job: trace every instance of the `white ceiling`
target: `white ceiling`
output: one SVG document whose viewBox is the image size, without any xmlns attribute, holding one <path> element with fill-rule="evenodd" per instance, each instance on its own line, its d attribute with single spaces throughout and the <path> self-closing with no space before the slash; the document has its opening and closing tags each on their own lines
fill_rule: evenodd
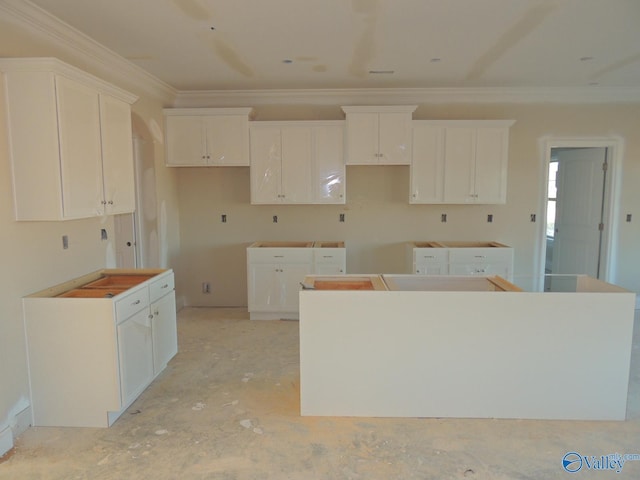
<svg viewBox="0 0 640 480">
<path fill-rule="evenodd" d="M 640 87 L 640 0 L 31 0 L 35 4 L 179 90 L 333 89 L 341 88 L 520 87 Z M 375 70 L 394 73 L 372 74 Z"/>
</svg>

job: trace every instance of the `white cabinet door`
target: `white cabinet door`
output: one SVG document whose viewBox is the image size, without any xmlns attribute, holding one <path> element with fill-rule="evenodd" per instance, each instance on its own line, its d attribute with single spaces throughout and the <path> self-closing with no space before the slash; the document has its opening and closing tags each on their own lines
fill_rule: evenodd
<svg viewBox="0 0 640 480">
<path fill-rule="evenodd" d="M 377 113 L 347 113 L 347 164 L 356 165 L 379 164 L 379 145 L 378 141 L 379 129 L 379 117 Z"/>
<path fill-rule="evenodd" d="M 166 364 L 175 356 L 178 350 L 177 339 L 176 308 L 175 295 L 172 290 L 170 293 L 162 297 L 150 305 L 152 328 L 153 360 L 153 374 L 156 375 L 165 368 Z"/>
<path fill-rule="evenodd" d="M 281 300 L 279 275 L 280 271 L 280 266 L 276 264 L 249 264 L 248 293 L 248 310 L 252 311 L 275 312 L 280 311 Z"/>
<path fill-rule="evenodd" d="M 133 155 L 131 115 L 131 108 L 127 103 L 108 95 L 100 94 L 100 114 L 104 196 L 105 207 L 106 213 L 110 215 L 133 212 L 135 208 L 135 189 Z"/>
<path fill-rule="evenodd" d="M 449 275 L 449 266 L 445 263 L 416 263 L 414 269 L 414 273 L 421 275 Z"/>
<path fill-rule="evenodd" d="M 378 142 L 379 160 L 379 164 L 392 165 L 408 165 L 411 163 L 412 139 L 412 119 L 410 114 L 404 113 L 379 113 L 379 138 Z"/>
<path fill-rule="evenodd" d="M 307 127 L 285 127 L 281 129 L 282 150 L 281 161 L 281 195 L 280 199 L 282 203 L 300 203 L 307 204 L 312 203 L 312 199 L 313 191 L 311 185 L 311 157 L 312 153 L 311 132 L 311 128 Z"/>
<path fill-rule="evenodd" d="M 412 160 L 410 172 L 411 192 L 409 202 L 416 204 L 442 203 L 444 199 L 444 145 L 445 131 L 444 127 L 421 123 L 416 120 L 413 127 L 413 139 Z"/>
<path fill-rule="evenodd" d="M 166 148 L 167 164 L 177 166 L 202 166 L 207 164 L 205 141 L 203 130 L 202 117 L 198 116 L 165 116 L 166 138 Z"/>
<path fill-rule="evenodd" d="M 444 199 L 445 203 L 475 203 L 474 193 L 475 173 L 475 145 L 476 129 L 471 127 L 451 127 L 446 129 L 445 142 L 445 158 L 444 191 Z"/>
<path fill-rule="evenodd" d="M 204 129 L 206 140 L 206 155 L 208 164 L 216 166 L 249 166 L 249 155 L 248 120 L 247 115 L 220 115 L 203 117 Z"/>
<path fill-rule="evenodd" d="M 281 187 L 281 161 L 282 151 L 281 130 L 277 127 L 255 128 L 250 130 L 251 166 L 250 172 L 251 180 L 251 204 L 267 204 L 280 203 Z"/>
<path fill-rule="evenodd" d="M 103 189 L 101 151 L 99 97 L 96 91 L 77 82 L 57 75 L 56 86 L 60 144 L 60 157 L 61 167 L 63 211 L 66 219 L 91 217 L 103 213 Z"/>
<path fill-rule="evenodd" d="M 508 130 L 504 128 L 478 128 L 476 132 L 475 155 L 475 202 L 483 204 L 498 204 L 506 202 L 508 143 Z"/>
<path fill-rule="evenodd" d="M 314 153 L 313 158 L 313 173 L 314 203 L 341 204 L 346 203 L 345 184 L 344 143 L 344 127 L 340 126 L 318 126 L 313 128 Z"/>
<path fill-rule="evenodd" d="M 117 325 L 117 330 L 120 370 L 121 396 L 123 405 L 127 405 L 141 393 L 151 381 L 153 377 L 153 367 L 151 325 L 150 317 L 148 308 L 145 308 Z"/>
<path fill-rule="evenodd" d="M 281 267 L 278 277 L 280 291 L 281 295 L 280 306 L 280 311 L 287 312 L 299 312 L 299 292 L 301 289 L 301 284 L 306 276 L 312 273 L 312 269 L 310 264 L 290 264 Z"/>
</svg>

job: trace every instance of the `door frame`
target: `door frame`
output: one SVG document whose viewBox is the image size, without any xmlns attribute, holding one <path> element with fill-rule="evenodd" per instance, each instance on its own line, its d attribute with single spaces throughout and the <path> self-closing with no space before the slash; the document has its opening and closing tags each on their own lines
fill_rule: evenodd
<svg viewBox="0 0 640 480">
<path fill-rule="evenodd" d="M 537 246 L 534 257 L 534 288 L 538 291 L 543 291 L 544 285 L 546 250 L 546 224 L 549 172 L 549 165 L 551 158 L 551 150 L 555 148 L 606 148 L 608 166 L 604 199 L 605 225 L 601 249 L 601 280 L 614 284 L 616 279 L 617 237 L 619 222 L 619 209 L 621 185 L 621 179 L 624 145 L 624 140 L 620 136 L 597 137 L 565 137 L 547 136 L 540 140 L 541 163 L 540 202 L 539 208 L 540 218 L 538 222 L 536 242 Z"/>
</svg>

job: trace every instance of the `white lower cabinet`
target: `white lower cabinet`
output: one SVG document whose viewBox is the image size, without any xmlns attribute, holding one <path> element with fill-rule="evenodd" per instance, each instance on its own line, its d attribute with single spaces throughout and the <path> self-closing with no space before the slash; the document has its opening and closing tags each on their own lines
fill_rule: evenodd
<svg viewBox="0 0 640 480">
<path fill-rule="evenodd" d="M 174 279 L 172 270 L 126 270 L 115 269 L 99 271 L 46 289 L 23 298 L 23 304 L 29 363 L 33 419 L 33 426 L 109 427 L 117 419 L 164 368 L 169 360 L 177 353 L 177 340 Z"/>
<path fill-rule="evenodd" d="M 121 404 L 126 405 L 132 403 L 151 381 L 153 376 L 152 329 L 148 309 L 144 309 L 118 324 L 117 329 L 121 392 Z"/>
<path fill-rule="evenodd" d="M 486 246 L 465 246 L 466 242 L 456 246 L 444 246 L 455 242 L 410 242 L 407 246 L 407 260 L 411 273 L 423 275 L 498 275 L 510 281 L 513 279 L 513 248 L 494 242 L 471 242 L 467 244 L 486 244 Z M 430 243 L 442 246 L 425 246 Z"/>
<path fill-rule="evenodd" d="M 257 242 L 247 249 L 247 263 L 248 307 L 251 320 L 292 319 L 297 319 L 299 310 L 299 292 L 305 277 L 311 274 L 344 274 L 346 270 L 344 247 L 329 248 L 323 247 L 314 248 L 313 242 L 306 242 L 306 246 L 290 247 L 266 247 L 261 245 L 268 242 Z"/>
</svg>

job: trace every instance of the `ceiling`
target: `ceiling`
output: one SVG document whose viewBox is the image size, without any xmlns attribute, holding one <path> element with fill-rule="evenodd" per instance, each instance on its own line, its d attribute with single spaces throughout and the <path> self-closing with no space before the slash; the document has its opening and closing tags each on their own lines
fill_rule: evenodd
<svg viewBox="0 0 640 480">
<path fill-rule="evenodd" d="M 640 87 L 640 0 L 132 0 L 32 0 L 32 2 L 180 91 L 211 90 L 482 87 Z"/>
</svg>

